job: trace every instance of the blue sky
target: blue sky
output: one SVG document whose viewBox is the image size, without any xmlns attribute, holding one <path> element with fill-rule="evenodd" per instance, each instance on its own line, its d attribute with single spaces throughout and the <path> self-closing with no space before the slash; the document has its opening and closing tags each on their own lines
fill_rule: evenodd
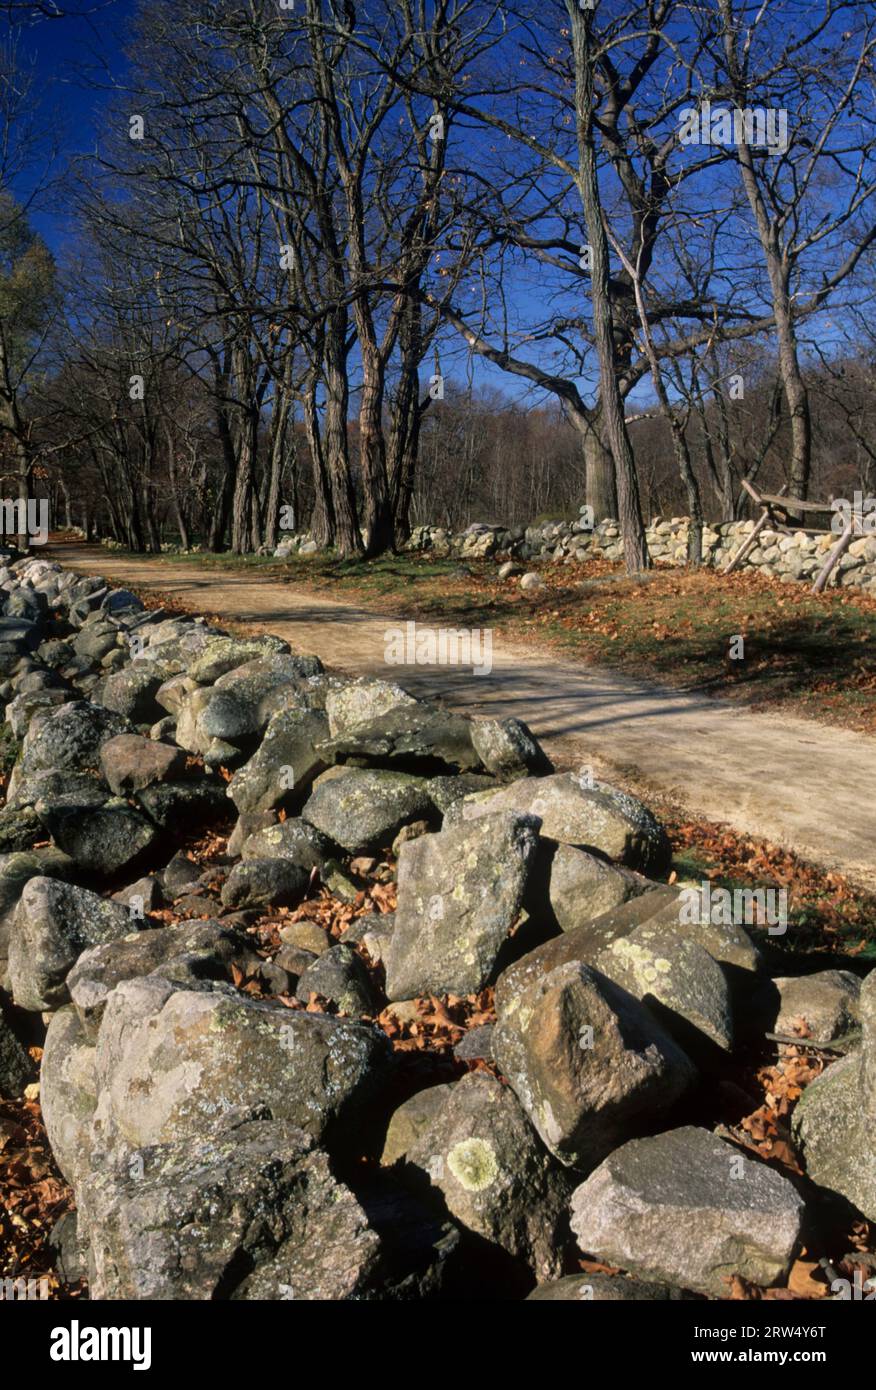
<svg viewBox="0 0 876 1390">
<path fill-rule="evenodd" d="M 59 170 L 74 155 L 92 150 L 100 131 L 104 94 L 94 85 L 123 77 L 124 61 L 121 52 L 121 30 L 136 8 L 136 0 L 104 0 L 93 15 L 40 21 L 18 27 L 19 54 L 23 64 L 33 72 L 40 117 L 54 132 L 59 148 Z M 32 223 L 60 258 L 69 245 L 71 224 L 61 198 L 50 199 L 32 211 Z"/>
</svg>

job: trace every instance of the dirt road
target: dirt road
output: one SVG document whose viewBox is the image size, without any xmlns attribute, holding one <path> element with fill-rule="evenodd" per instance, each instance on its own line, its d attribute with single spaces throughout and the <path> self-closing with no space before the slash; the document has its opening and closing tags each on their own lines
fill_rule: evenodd
<svg viewBox="0 0 876 1390">
<path fill-rule="evenodd" d="M 146 593 L 171 594 L 184 608 L 283 636 L 299 651 L 316 653 L 326 665 L 353 674 L 370 674 L 397 681 L 415 693 L 438 695 L 467 712 L 522 718 L 533 729 L 559 766 L 583 765 L 639 791 L 670 797 L 696 814 L 769 839 L 876 889 L 876 739 L 794 718 L 755 713 L 705 697 L 687 696 L 556 658 L 533 647 L 494 641 L 491 674 L 473 677 L 471 669 L 386 664 L 386 629 L 403 621 L 303 591 L 279 581 L 173 563 L 118 557 L 98 546 L 52 544 L 48 556 L 84 573 L 101 574 Z"/>
</svg>

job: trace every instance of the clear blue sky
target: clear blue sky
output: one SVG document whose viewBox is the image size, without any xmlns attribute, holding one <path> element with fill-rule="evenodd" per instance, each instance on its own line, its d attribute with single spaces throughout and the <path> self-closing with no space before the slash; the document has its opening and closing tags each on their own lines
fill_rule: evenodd
<svg viewBox="0 0 876 1390">
<path fill-rule="evenodd" d="M 61 171 L 71 156 L 92 149 L 100 133 L 104 95 L 101 89 L 124 75 L 124 61 L 121 51 L 123 27 L 136 8 L 136 0 L 95 0 L 95 11 L 91 16 L 43 20 L 16 26 L 21 64 L 33 73 L 39 116 L 52 132 L 59 147 L 58 167 Z M 32 223 L 57 255 L 62 255 L 72 231 L 62 196 L 48 199 L 32 212 Z M 40 176 L 34 169 L 34 180 Z M 20 191 L 30 193 L 27 186 Z"/>
</svg>

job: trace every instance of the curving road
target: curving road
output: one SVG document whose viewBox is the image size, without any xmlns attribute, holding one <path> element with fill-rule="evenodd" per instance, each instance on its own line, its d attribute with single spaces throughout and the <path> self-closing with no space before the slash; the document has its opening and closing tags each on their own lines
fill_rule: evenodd
<svg viewBox="0 0 876 1390">
<path fill-rule="evenodd" d="M 756 713 L 711 698 L 683 695 L 539 652 L 536 646 L 494 642 L 490 675 L 473 676 L 470 668 L 386 664 L 386 630 L 404 622 L 266 578 L 124 556 L 82 543 L 53 543 L 47 556 L 83 573 L 100 574 L 148 594 L 170 594 L 185 609 L 284 637 L 299 651 L 317 654 L 326 665 L 350 674 L 370 674 L 397 681 L 415 693 L 437 695 L 466 712 L 518 717 L 530 725 L 559 766 L 584 765 L 641 793 L 670 798 L 692 813 L 774 841 L 876 889 L 876 739 L 784 715 Z"/>
</svg>

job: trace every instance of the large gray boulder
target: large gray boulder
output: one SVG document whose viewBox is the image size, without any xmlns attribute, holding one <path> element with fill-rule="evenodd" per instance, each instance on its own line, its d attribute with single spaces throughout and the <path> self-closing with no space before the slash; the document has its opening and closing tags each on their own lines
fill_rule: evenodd
<svg viewBox="0 0 876 1390">
<path fill-rule="evenodd" d="M 671 849 L 665 832 L 653 815 L 638 799 L 607 784 L 592 784 L 573 773 L 562 773 L 540 778 L 523 778 L 498 791 L 464 800 L 461 809 L 462 818 L 469 820 L 500 810 L 511 810 L 539 817 L 542 823 L 541 834 L 548 839 L 594 851 L 630 868 L 657 875 L 667 869 L 671 856 Z"/>
<path fill-rule="evenodd" d="M 860 991 L 861 1043 L 858 1049 L 830 1066 L 806 1088 L 794 1111 L 792 1128 L 806 1173 L 819 1186 L 846 1199 L 869 1220 L 876 1221 L 876 1147 L 873 1136 L 876 1131 L 876 971 L 871 971 Z"/>
<path fill-rule="evenodd" d="M 288 642 L 269 634 L 256 638 L 240 639 L 226 636 L 209 634 L 201 649 L 188 668 L 188 673 L 193 680 L 205 685 L 211 684 L 227 673 L 251 661 L 276 654 L 289 654 Z"/>
<path fill-rule="evenodd" d="M 287 802 L 293 794 L 300 803 L 313 780 L 332 760 L 316 750 L 327 736 L 328 725 L 325 715 L 321 710 L 302 705 L 277 712 L 270 719 L 263 740 L 255 753 L 234 775 L 228 787 L 228 795 L 234 802 L 240 814 L 269 809 Z"/>
<path fill-rule="evenodd" d="M 307 1134 L 287 1122 L 253 1120 L 213 1136 L 200 1136 L 187 1143 L 166 1143 L 116 1155 L 79 1187 L 81 1218 L 89 1238 L 89 1281 L 91 1298 L 151 1300 L 351 1300 L 363 1297 L 377 1272 L 381 1241 L 352 1192 L 332 1176 L 328 1158 Z"/>
<path fill-rule="evenodd" d="M 434 1088 L 443 1092 L 443 1102 L 405 1152 L 405 1178 L 430 1191 L 461 1226 L 523 1263 L 540 1279 L 553 1278 L 562 1271 L 566 1234 L 567 1208 L 571 1185 L 567 1175 L 546 1154 L 513 1093 L 488 1072 L 470 1073 L 450 1088 Z"/>
<path fill-rule="evenodd" d="M 366 678 L 341 683 L 326 693 L 325 707 L 331 738 L 347 734 L 370 723 L 376 718 L 393 710 L 413 707 L 418 704 L 415 698 L 393 683 Z"/>
<path fill-rule="evenodd" d="M 861 980 L 849 971 L 827 970 L 804 976 L 775 978 L 772 982 L 779 994 L 779 1008 L 773 1031 L 788 1036 L 795 1036 L 798 1025 L 803 1024 L 805 1031 L 803 1035 L 818 1043 L 830 1043 L 857 1029 L 860 1021 L 860 1006 Z"/>
<path fill-rule="evenodd" d="M 44 822 L 60 849 L 66 853 L 80 869 L 103 876 L 112 876 L 139 862 L 155 843 L 157 836 L 155 825 L 137 810 L 120 798 L 103 806 L 87 807 L 74 804 L 42 813 Z"/>
<path fill-rule="evenodd" d="M 271 718 L 279 710 L 308 702 L 308 682 L 323 671 L 318 658 L 278 653 L 246 662 L 223 675 L 216 681 L 200 721 L 203 732 L 209 737 L 236 743 L 247 741 L 263 734 Z"/>
<path fill-rule="evenodd" d="M 435 814 L 426 783 L 423 779 L 401 772 L 344 768 L 339 775 L 324 779 L 313 790 L 301 812 L 303 818 L 350 853 L 367 852 L 389 847 L 404 824 Z"/>
<path fill-rule="evenodd" d="M 598 955 L 596 967 L 650 1008 L 669 1032 L 692 1055 L 699 1058 L 710 1042 L 726 1053 L 733 1046 L 733 1014 L 729 987 L 722 968 L 699 943 L 666 929 L 645 925 L 614 941 Z"/>
<path fill-rule="evenodd" d="M 161 831 L 172 833 L 182 825 L 190 829 L 207 821 L 218 819 L 227 813 L 227 803 L 224 792 L 224 783 L 205 776 L 191 776 L 181 780 L 154 783 L 135 794 L 137 803 Z"/>
<path fill-rule="evenodd" d="M 596 855 L 567 844 L 558 844 L 550 860 L 548 896 L 557 923 L 564 932 L 572 931 L 654 887 L 650 880 L 630 870 L 609 863 Z"/>
<path fill-rule="evenodd" d="M 386 959 L 386 990 L 391 1001 L 423 994 L 468 993 L 479 991 L 493 976 L 508 934 L 518 918 L 538 843 L 538 822 L 530 816 L 502 813 L 408 842 L 400 850 L 398 869 L 398 901 L 395 924 Z"/>
<path fill-rule="evenodd" d="M 71 877 L 75 867 L 69 857 L 53 846 L 42 846 L 34 849 L 0 855 L 0 989 L 11 992 L 8 968 L 9 945 L 15 911 L 25 884 L 32 878 L 43 876 L 64 879 Z"/>
<path fill-rule="evenodd" d="M 110 675 L 103 683 L 99 700 L 105 708 L 127 717 L 134 724 L 153 724 L 164 712 L 155 697 L 162 678 L 149 668 L 148 663 L 133 661 L 126 667 Z"/>
<path fill-rule="evenodd" d="M 9 971 L 14 1001 L 19 1007 L 37 1012 L 57 1008 L 68 1001 L 67 976 L 78 958 L 88 947 L 120 939 L 132 931 L 132 916 L 122 905 L 102 898 L 90 891 L 46 877 L 29 879 L 23 890 L 11 928 L 9 948 Z"/>
<path fill-rule="evenodd" d="M 571 962 L 547 974 L 506 1001 L 492 1039 L 493 1055 L 547 1148 L 565 1165 L 589 1170 L 620 1143 L 653 1123 L 654 1117 L 668 1110 L 696 1080 L 696 1071 L 687 1056 L 650 1013 L 634 997 L 592 968 Z"/>
<path fill-rule="evenodd" d="M 229 1112 L 240 1106 L 262 1106 L 276 1119 L 287 1120 L 319 1138 L 328 1131 L 336 1132 L 339 1143 L 352 1137 L 358 1112 L 380 1082 L 390 1054 L 386 1037 L 369 1025 L 316 1013 L 298 1012 L 240 994 L 224 984 L 206 983 L 181 989 L 158 973 L 119 984 L 108 997 L 96 1047 L 102 1141 L 108 1146 L 117 1140 L 133 1147 L 192 1139 L 217 1130 Z"/>
<path fill-rule="evenodd" d="M 576 1191 L 572 1201 L 572 1226 L 581 1250 L 648 1280 L 663 1281 L 718 1298 L 729 1296 L 729 1277 L 735 1274 L 760 1286 L 772 1285 L 787 1274 L 800 1233 L 803 1203 L 792 1183 L 774 1170 L 745 1156 L 742 1151 L 705 1130 L 686 1126 L 655 1137 L 631 1141 L 612 1153 Z"/>
<path fill-rule="evenodd" d="M 70 771 L 78 774 L 100 772 L 100 751 L 106 740 L 131 730 L 128 720 L 121 715 L 85 701 L 73 701 L 47 713 L 38 721 L 33 721 L 22 745 L 20 756 L 11 776 L 7 796 L 7 805 L 15 807 L 31 802 L 28 783 L 35 774 L 48 771 Z"/>
<path fill-rule="evenodd" d="M 669 931 L 701 946 L 714 960 L 754 971 L 759 963 L 759 954 L 742 926 L 725 927 L 703 922 L 681 925 L 679 918 L 679 895 L 673 887 L 660 886 L 638 895 L 596 918 L 543 943 L 506 969 L 497 983 L 497 1006 L 551 970 L 571 961 L 595 966 L 602 953 L 617 941 L 646 926 L 656 932 Z"/>
<path fill-rule="evenodd" d="M 534 775 L 538 776 L 553 772 L 551 763 L 526 724 L 514 718 L 507 718 L 502 720 L 480 719 L 471 724 L 471 738 L 475 751 L 484 767 L 489 773 L 504 779 Z"/>
<path fill-rule="evenodd" d="M 272 905 L 279 906 L 293 905 L 303 897 L 309 883 L 310 871 L 287 857 L 272 859 L 254 859 L 238 863 L 232 870 L 223 886 L 221 895 L 223 906 L 234 909 Z"/>
<path fill-rule="evenodd" d="M 394 708 L 324 741 L 319 747 L 327 762 L 358 758 L 415 768 L 422 764 L 434 771 L 436 763 L 464 771 L 478 769 L 481 764 L 472 742 L 472 725 L 466 718 L 424 702 Z"/>
<path fill-rule="evenodd" d="M 236 964 L 242 967 L 253 955 L 244 936 L 216 921 L 198 920 L 150 930 L 135 931 L 121 939 L 89 948 L 80 956 L 67 978 L 67 989 L 88 1037 L 95 1041 L 107 1000 L 113 990 L 124 981 L 159 972 L 178 980 L 184 972 L 192 978 L 231 979 L 231 965 Z"/>
<path fill-rule="evenodd" d="M 45 1040 L 40 1073 L 40 1099 L 42 1116 L 54 1157 L 62 1174 L 76 1188 L 89 1170 L 93 1145 L 92 1124 L 97 1103 L 98 1088 L 95 1072 L 95 1049 L 75 1008 L 69 1005 L 58 1010 L 51 1018 Z"/>
<path fill-rule="evenodd" d="M 297 817 L 287 817 L 287 819 L 257 830 L 244 839 L 240 849 L 240 856 L 243 861 L 263 859 L 286 859 L 308 870 L 321 868 L 335 855 L 335 848 L 330 840 L 306 821 Z"/>
</svg>

